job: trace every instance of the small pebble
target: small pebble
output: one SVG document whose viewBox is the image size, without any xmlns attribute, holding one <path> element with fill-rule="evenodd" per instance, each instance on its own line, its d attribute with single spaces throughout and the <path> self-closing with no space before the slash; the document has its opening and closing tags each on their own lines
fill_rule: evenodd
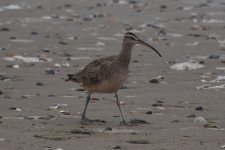
<svg viewBox="0 0 225 150">
<path fill-rule="evenodd" d="M 131 138 L 133 139 L 129 139 L 127 142 L 127 143 L 136 144 L 149 144 L 149 140 L 148 139 L 140 138 Z"/>
<path fill-rule="evenodd" d="M 55 116 L 53 115 L 50 115 L 46 116 L 25 116 L 24 119 L 31 120 L 41 119 L 42 120 L 49 120 L 55 118 Z"/>
<path fill-rule="evenodd" d="M 165 108 L 161 106 L 158 106 L 153 108 L 158 112 L 165 111 L 166 109 Z"/>
<path fill-rule="evenodd" d="M 72 4 L 65 4 L 64 7 L 67 8 L 71 8 L 72 6 Z"/>
<path fill-rule="evenodd" d="M 181 121 L 177 120 L 172 120 L 172 123 L 179 123 Z"/>
<path fill-rule="evenodd" d="M 111 127 L 107 127 L 103 130 L 110 131 L 112 131 L 112 128 Z"/>
<path fill-rule="evenodd" d="M 46 35 L 45 38 L 50 38 L 50 35 Z"/>
<path fill-rule="evenodd" d="M 2 27 L 0 30 L 1 31 L 10 31 L 10 29 L 6 27 Z"/>
<path fill-rule="evenodd" d="M 68 37 L 69 40 L 77 40 L 79 38 L 75 36 L 71 36 L 73 37 Z"/>
<path fill-rule="evenodd" d="M 219 128 L 215 125 L 209 124 L 205 124 L 204 127 L 207 128 Z"/>
<path fill-rule="evenodd" d="M 97 101 L 101 99 L 93 97 L 92 96 L 91 100 Z"/>
<path fill-rule="evenodd" d="M 138 1 L 134 0 L 129 0 L 129 2 L 128 0 L 129 4 L 138 4 Z M 147 5 L 147 4 L 146 3 L 146 5 Z"/>
<path fill-rule="evenodd" d="M 19 108 L 13 107 L 8 108 L 11 110 L 15 110 L 20 112 L 23 111 Z"/>
<path fill-rule="evenodd" d="M 39 33 L 35 31 L 33 31 L 29 34 L 34 35 L 38 35 Z"/>
<path fill-rule="evenodd" d="M 3 48 L 1 48 L 0 46 L 0 50 L 6 50 L 6 48 L 1 47 Z"/>
<path fill-rule="evenodd" d="M 192 25 L 191 29 L 194 30 L 208 30 L 209 28 L 208 27 L 204 25 L 203 25 L 196 24 Z"/>
<path fill-rule="evenodd" d="M 122 149 L 122 147 L 118 145 L 116 146 L 114 146 L 113 149 Z"/>
<path fill-rule="evenodd" d="M 133 60 L 132 62 L 136 63 L 140 62 L 138 60 Z"/>
<path fill-rule="evenodd" d="M 104 43 L 100 41 L 99 41 L 95 44 L 98 46 L 105 46 L 105 43 Z"/>
<path fill-rule="evenodd" d="M 62 110 L 59 112 L 62 113 L 64 115 L 70 115 L 70 113 L 66 111 Z"/>
<path fill-rule="evenodd" d="M 43 54 L 38 57 L 40 59 L 38 60 L 45 61 L 51 61 L 50 57 L 49 59 L 47 55 Z"/>
<path fill-rule="evenodd" d="M 0 76 L 0 81 L 12 80 L 11 79 L 11 78 L 7 76 L 1 75 Z"/>
<path fill-rule="evenodd" d="M 41 82 L 36 82 L 36 86 L 43 86 L 45 85 Z"/>
<path fill-rule="evenodd" d="M 90 17 L 86 17 L 82 19 L 85 21 L 92 21 L 92 18 Z"/>
<path fill-rule="evenodd" d="M 202 60 L 198 62 L 200 63 L 198 64 L 204 64 L 206 63 Z"/>
<path fill-rule="evenodd" d="M 195 37 L 201 37 L 203 35 L 190 33 L 189 32 L 188 36 Z"/>
<path fill-rule="evenodd" d="M 161 82 L 157 79 L 152 79 L 148 82 L 153 83 L 158 83 Z"/>
<path fill-rule="evenodd" d="M 211 55 L 207 57 L 209 58 L 207 59 L 219 59 L 221 57 L 218 55 Z"/>
<path fill-rule="evenodd" d="M 49 115 L 45 116 L 40 116 L 39 119 L 45 120 L 49 120 L 55 118 L 55 116 L 53 115 Z"/>
<path fill-rule="evenodd" d="M 186 117 L 188 118 L 195 118 L 197 116 L 195 114 L 191 114 Z"/>
<path fill-rule="evenodd" d="M 165 4 L 161 5 L 160 4 L 160 9 L 166 9 L 167 7 L 167 5 L 163 5 Z"/>
<path fill-rule="evenodd" d="M 53 148 L 48 146 L 47 147 L 46 145 L 45 150 L 53 150 Z"/>
<path fill-rule="evenodd" d="M 64 45 L 68 45 L 68 43 L 64 41 L 59 41 L 59 44 Z"/>
<path fill-rule="evenodd" d="M 39 9 L 43 9 L 43 6 L 39 5 L 37 5 L 36 8 Z"/>
<path fill-rule="evenodd" d="M 58 106 L 50 106 L 48 109 L 48 110 L 53 109 L 57 109 L 61 107 Z"/>
<path fill-rule="evenodd" d="M 126 103 L 124 101 L 120 101 L 120 105 L 125 105 Z"/>
<path fill-rule="evenodd" d="M 49 94 L 48 97 L 55 97 L 55 95 L 51 94 Z"/>
<path fill-rule="evenodd" d="M 9 68 L 13 68 L 13 64 L 10 64 L 5 67 Z"/>
<path fill-rule="evenodd" d="M 200 116 L 196 117 L 193 119 L 194 124 L 195 123 L 206 124 L 208 121 L 204 118 Z"/>
<path fill-rule="evenodd" d="M 156 103 L 151 105 L 154 107 L 162 107 L 164 105 L 161 103 Z"/>
<path fill-rule="evenodd" d="M 161 104 L 166 102 L 159 100 L 155 101 L 158 103 L 162 103 Z"/>
<path fill-rule="evenodd" d="M 57 63 L 53 65 L 55 66 L 54 67 L 58 68 L 62 67 L 62 65 Z"/>
<path fill-rule="evenodd" d="M 21 98 L 23 99 L 27 99 L 30 98 L 26 95 L 22 95 Z"/>
<path fill-rule="evenodd" d="M 8 109 L 12 110 L 16 110 L 16 107 L 11 107 Z"/>
<path fill-rule="evenodd" d="M 44 70 L 45 73 L 49 75 L 53 75 L 57 73 L 56 72 L 54 69 L 48 68 Z"/>
<path fill-rule="evenodd" d="M 13 40 L 18 39 L 16 37 L 12 36 L 8 39 Z"/>
<path fill-rule="evenodd" d="M 42 48 L 41 50 L 44 52 L 49 53 L 51 51 L 47 48 Z"/>
<path fill-rule="evenodd" d="M 202 111 L 203 111 L 203 107 L 199 106 L 201 107 L 196 107 L 195 110 Z"/>
<path fill-rule="evenodd" d="M 65 67 L 70 67 L 70 63 L 62 63 L 62 66 Z"/>
<path fill-rule="evenodd" d="M 15 64 L 11 66 L 13 67 L 11 68 L 19 69 L 21 67 L 17 64 Z"/>
<path fill-rule="evenodd" d="M 146 114 L 150 114 L 154 113 L 150 110 L 145 113 Z"/>
<path fill-rule="evenodd" d="M 70 132 L 73 134 L 79 134 L 90 135 L 95 134 L 91 131 L 89 131 L 85 129 L 75 129 Z"/>
</svg>

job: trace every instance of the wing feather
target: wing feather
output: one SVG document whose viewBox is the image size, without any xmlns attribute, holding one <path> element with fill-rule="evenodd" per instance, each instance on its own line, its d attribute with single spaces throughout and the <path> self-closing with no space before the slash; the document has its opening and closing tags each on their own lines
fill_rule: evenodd
<svg viewBox="0 0 225 150">
<path fill-rule="evenodd" d="M 99 84 L 105 80 L 109 79 L 110 78 L 113 71 L 113 65 L 116 60 L 117 60 L 117 56 L 111 56 L 109 57 L 101 58 L 93 61 L 87 65 L 84 69 L 79 72 L 78 73 L 84 85 L 87 84 L 87 85 L 94 84 Z"/>
</svg>

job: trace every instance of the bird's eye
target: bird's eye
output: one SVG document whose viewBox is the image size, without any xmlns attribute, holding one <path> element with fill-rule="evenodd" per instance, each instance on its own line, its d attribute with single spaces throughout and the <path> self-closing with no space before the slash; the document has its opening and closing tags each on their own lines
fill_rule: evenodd
<svg viewBox="0 0 225 150">
<path fill-rule="evenodd" d="M 131 40 L 135 40 L 135 38 L 131 36 L 128 38 Z"/>
</svg>

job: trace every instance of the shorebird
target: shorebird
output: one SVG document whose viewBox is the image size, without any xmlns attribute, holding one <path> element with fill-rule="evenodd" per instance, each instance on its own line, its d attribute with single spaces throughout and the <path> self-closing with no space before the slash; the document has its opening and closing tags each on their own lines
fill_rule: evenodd
<svg viewBox="0 0 225 150">
<path fill-rule="evenodd" d="M 86 112 L 90 99 L 92 93 L 115 93 L 116 103 L 119 109 L 122 120 L 122 122 L 120 123 L 127 125 L 126 120 L 125 122 L 124 116 L 121 109 L 120 102 L 117 92 L 122 86 L 124 82 L 125 82 L 128 75 L 128 68 L 130 63 L 131 57 L 131 51 L 133 47 L 137 44 L 143 45 L 148 47 L 154 51 L 161 57 L 161 55 L 154 47 L 140 39 L 137 35 L 131 32 L 128 32 L 124 34 L 123 43 L 121 51 L 119 55 L 104 57 L 106 58 L 100 58 L 93 61 L 88 64 L 85 68 L 78 72 L 74 74 L 68 74 L 68 79 L 64 80 L 66 81 L 70 81 L 80 83 L 88 93 L 88 94 L 83 112 L 81 115 L 81 122 L 87 122 L 92 121 L 86 118 Z"/>
</svg>

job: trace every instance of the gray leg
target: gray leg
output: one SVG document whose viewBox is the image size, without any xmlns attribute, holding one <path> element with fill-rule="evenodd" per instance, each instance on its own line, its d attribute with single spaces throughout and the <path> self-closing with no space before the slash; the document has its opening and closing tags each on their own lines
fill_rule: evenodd
<svg viewBox="0 0 225 150">
<path fill-rule="evenodd" d="M 81 120 L 85 120 L 86 116 L 85 118 L 87 108 L 88 106 L 88 102 L 89 104 L 91 94 L 89 93 L 87 97 L 84 110 L 82 114 L 80 115 L 82 116 Z"/>
<path fill-rule="evenodd" d="M 122 111 L 120 107 L 120 103 L 117 93 L 115 93 L 116 100 L 117 104 L 118 107 L 122 118 L 122 122 L 121 123 L 125 125 L 127 124 L 124 118 Z"/>
</svg>

